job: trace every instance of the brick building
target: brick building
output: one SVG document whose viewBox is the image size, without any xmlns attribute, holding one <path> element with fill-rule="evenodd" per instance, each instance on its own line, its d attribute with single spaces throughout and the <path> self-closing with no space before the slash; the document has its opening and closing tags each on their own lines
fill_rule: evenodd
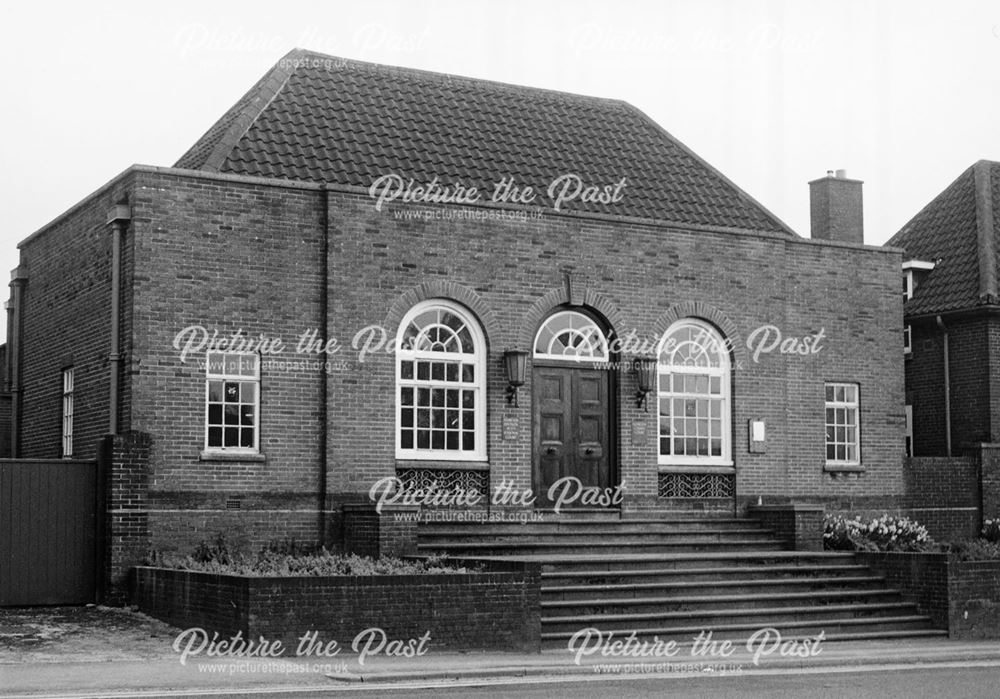
<svg viewBox="0 0 1000 699">
<path fill-rule="evenodd" d="M 488 499 L 507 487 L 534 492 L 537 506 L 550 506 L 549 487 L 567 475 L 585 487 L 621 491 L 624 511 L 740 511 L 750 502 L 810 501 L 836 508 L 895 506 L 903 495 L 903 371 L 900 353 L 899 251 L 862 245 L 860 183 L 832 173 L 812 183 L 813 239 L 803 239 L 633 106 L 620 102 L 361 63 L 295 50 L 278 63 L 171 168 L 134 165 L 20 244 L 21 260 L 12 281 L 9 347 L 13 453 L 23 457 L 89 456 L 102 434 L 148 435 L 148 463 L 136 481 L 136 499 L 155 548 L 185 547 L 225 529 L 254 539 L 338 540 L 344 505 L 366 501 L 378 480 L 397 475 L 406 486 L 457 486 Z"/>
<path fill-rule="evenodd" d="M 978 443 L 1000 442 L 1000 329 L 997 256 L 1000 221 L 993 212 L 1000 203 L 1000 163 L 983 160 L 970 167 L 913 218 L 886 245 L 904 249 L 903 275 L 906 406 L 912 416 L 908 439 L 914 456 L 949 456 L 964 453 Z"/>
</svg>

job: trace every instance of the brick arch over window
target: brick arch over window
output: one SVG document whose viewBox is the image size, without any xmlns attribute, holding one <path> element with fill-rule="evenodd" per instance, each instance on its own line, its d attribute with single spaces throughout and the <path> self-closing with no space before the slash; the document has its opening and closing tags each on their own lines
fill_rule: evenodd
<svg viewBox="0 0 1000 699">
<path fill-rule="evenodd" d="M 529 350 L 533 348 L 536 333 L 544 320 L 558 307 L 569 304 L 573 306 L 583 306 L 591 309 L 596 312 L 608 323 L 611 334 L 624 326 L 624 316 L 615 304 L 604 295 L 589 289 L 585 290 L 580 299 L 582 303 L 572 304 L 563 286 L 552 289 L 536 301 L 525 315 L 518 334 L 518 347 Z"/>
<path fill-rule="evenodd" d="M 745 366 L 747 358 L 746 349 L 744 342 L 734 323 L 722 312 L 713 306 L 702 302 L 687 301 L 670 306 L 654 323 L 652 329 L 652 339 L 658 342 L 674 322 L 684 318 L 697 318 L 712 324 L 721 332 L 732 348 L 733 357 L 736 361 L 733 368 L 741 365 Z"/>
<path fill-rule="evenodd" d="M 434 280 L 422 283 L 400 295 L 391 305 L 385 320 L 384 326 L 391 337 L 408 311 L 419 302 L 430 299 L 441 298 L 453 301 L 462 305 L 475 315 L 483 330 L 487 346 L 491 346 L 491 340 L 500 336 L 500 327 L 495 315 L 482 298 L 473 290 L 455 282 Z"/>
</svg>

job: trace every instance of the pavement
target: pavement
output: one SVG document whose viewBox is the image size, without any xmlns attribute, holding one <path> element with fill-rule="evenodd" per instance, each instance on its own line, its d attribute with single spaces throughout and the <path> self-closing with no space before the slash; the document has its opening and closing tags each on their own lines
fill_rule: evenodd
<svg viewBox="0 0 1000 699">
<path fill-rule="evenodd" d="M 172 644 L 180 631 L 129 609 L 79 608 L 0 610 L 0 697 L 106 697 L 182 693 L 245 694 L 261 691 L 288 693 L 428 684 L 512 682 L 521 679 L 547 679 L 670 676 L 720 676 L 837 671 L 857 672 L 930 667 L 1000 667 L 1000 644 L 996 641 L 954 641 L 938 638 L 781 645 L 771 640 L 757 647 L 679 646 L 668 656 L 662 647 L 624 657 L 598 652 L 577 656 L 564 649 L 536 654 L 443 652 L 430 647 L 424 655 L 408 657 L 373 656 L 362 659 L 348 647 L 331 657 L 207 657 L 195 654 L 183 660 Z"/>
</svg>

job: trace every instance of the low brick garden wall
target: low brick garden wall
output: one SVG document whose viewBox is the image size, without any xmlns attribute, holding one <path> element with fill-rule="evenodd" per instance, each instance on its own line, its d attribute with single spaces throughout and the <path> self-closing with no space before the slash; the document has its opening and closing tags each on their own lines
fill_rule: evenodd
<svg viewBox="0 0 1000 699">
<path fill-rule="evenodd" d="M 242 631 L 243 638 L 278 640 L 293 653 L 304 633 L 316 631 L 320 642 L 335 641 L 348 652 L 355 637 L 364 630 L 378 627 L 391 639 L 417 639 L 429 632 L 428 650 L 495 650 L 533 652 L 540 651 L 540 565 L 515 562 L 483 562 L 484 571 L 469 574 L 267 577 L 224 575 L 150 567 L 136 567 L 134 601 L 142 612 L 183 629 L 197 627 L 225 638 Z"/>
<path fill-rule="evenodd" d="M 963 639 L 1000 639 L 1000 561 L 964 561 L 945 553 L 865 553 L 857 553 L 860 560 L 877 573 L 885 576 L 887 583 L 901 590 L 904 596 L 916 603 L 921 612 L 930 616 L 937 627 L 948 629 L 950 638 Z"/>
</svg>

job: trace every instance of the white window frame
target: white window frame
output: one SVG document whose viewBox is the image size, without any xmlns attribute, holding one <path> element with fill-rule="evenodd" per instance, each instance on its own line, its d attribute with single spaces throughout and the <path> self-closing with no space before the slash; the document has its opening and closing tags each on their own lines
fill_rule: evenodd
<svg viewBox="0 0 1000 699">
<path fill-rule="evenodd" d="M 859 384 L 844 382 L 826 382 L 824 386 L 824 454 L 827 466 L 860 466 L 861 460 L 860 389 Z M 842 441 L 835 438 L 832 443 L 829 438 L 829 429 L 848 428 L 852 426 L 850 422 L 846 422 L 842 425 L 837 422 L 830 423 L 826 417 L 829 410 L 843 410 L 853 412 L 854 439 L 850 441 Z M 831 444 L 835 447 L 845 445 L 845 452 L 849 452 L 849 448 L 853 448 L 854 458 L 847 457 L 843 459 L 829 459 L 828 450 Z M 835 393 L 839 389 L 845 389 L 845 400 L 838 400 Z M 834 400 L 829 400 L 826 394 L 829 388 L 834 388 Z M 848 395 L 854 395 L 852 400 Z"/>
<path fill-rule="evenodd" d="M 549 315 L 541 325 L 536 333 L 533 343 L 533 355 L 535 359 L 580 362 L 609 362 L 609 348 L 606 334 L 594 319 L 586 314 L 576 310 L 563 310 Z M 576 354 L 569 352 L 558 353 L 550 351 L 556 338 L 567 330 L 575 332 L 588 343 L 591 353 L 587 354 Z M 570 326 L 554 333 L 548 329 L 554 322 L 564 318 L 569 319 Z M 545 344 L 543 348 L 539 348 L 540 344 Z M 546 343 L 546 332 L 548 335 Z"/>
<path fill-rule="evenodd" d="M 486 369 L 486 358 L 487 350 L 485 336 L 477 319 L 465 307 L 446 299 L 435 298 L 422 301 L 411 308 L 399 324 L 396 340 L 395 379 L 395 457 L 400 460 L 487 462 Z M 414 444 L 412 448 L 403 448 L 402 443 L 403 412 L 402 391 L 404 387 L 418 388 L 472 390 L 474 394 L 474 446 L 473 450 L 421 448 L 416 446 L 416 431 L 414 428 Z M 404 339 L 406 330 L 415 318 L 425 312 L 434 309 L 439 309 L 452 313 L 463 321 L 472 338 L 474 352 L 471 356 L 466 353 L 427 351 L 407 347 Z M 403 361 L 410 361 L 415 363 L 419 360 L 442 362 L 460 362 L 473 365 L 475 374 L 473 382 L 453 381 L 422 380 L 415 377 L 404 380 L 401 371 Z"/>
<path fill-rule="evenodd" d="M 204 399 L 204 449 L 206 453 L 245 454 L 259 454 L 261 422 L 260 408 L 261 396 L 260 353 L 207 351 L 206 355 Z M 214 425 L 209 423 L 210 407 L 210 386 L 213 381 L 253 383 L 255 387 L 253 403 L 239 401 L 238 406 L 252 405 L 254 418 L 253 429 L 253 443 L 252 447 L 242 446 L 228 446 L 210 445 L 210 431 Z M 240 357 L 240 371 L 236 372 L 218 371 L 219 361 L 225 367 L 225 357 Z M 244 366 L 251 368 L 251 373 L 244 373 Z M 222 430 L 226 429 L 223 416 Z M 223 430 L 223 443 L 225 439 Z"/>
<path fill-rule="evenodd" d="M 692 466 L 732 466 L 732 410 L 731 395 L 732 371 L 727 342 L 720 332 L 710 324 L 695 318 L 684 318 L 673 323 L 663 335 L 657 347 L 657 430 L 656 447 L 659 465 Z M 660 422 L 663 418 L 662 401 L 687 397 L 720 401 L 721 456 L 711 456 L 662 454 L 660 447 Z M 679 330 L 689 326 L 708 334 L 712 342 L 717 344 L 719 367 L 697 367 L 673 366 L 663 361 L 663 354 L 672 335 Z M 679 393 L 661 390 L 661 377 L 666 373 L 707 375 L 720 378 L 720 395 Z"/>
<path fill-rule="evenodd" d="M 904 355 L 910 355 L 912 352 L 912 326 L 907 323 L 904 327 L 903 335 Z"/>
<path fill-rule="evenodd" d="M 904 301 L 909 300 L 913 297 L 914 287 L 914 275 L 912 270 L 904 270 L 903 275 L 903 295 Z"/>
<path fill-rule="evenodd" d="M 63 458 L 72 458 L 74 446 L 73 439 L 75 374 L 73 366 L 62 369 L 62 432 L 61 441 Z"/>
</svg>

